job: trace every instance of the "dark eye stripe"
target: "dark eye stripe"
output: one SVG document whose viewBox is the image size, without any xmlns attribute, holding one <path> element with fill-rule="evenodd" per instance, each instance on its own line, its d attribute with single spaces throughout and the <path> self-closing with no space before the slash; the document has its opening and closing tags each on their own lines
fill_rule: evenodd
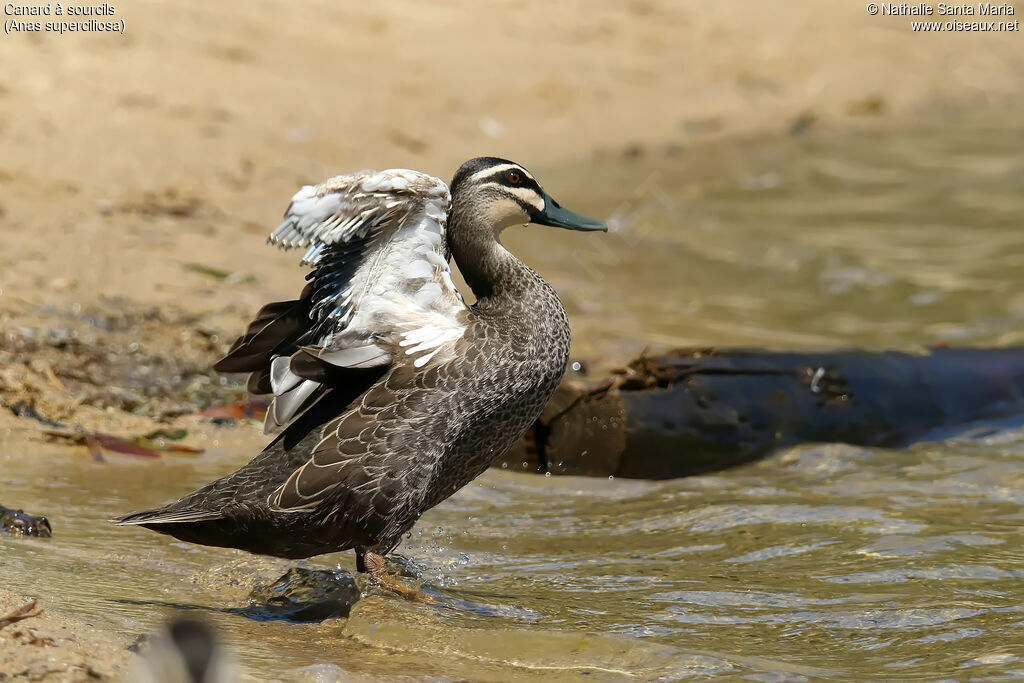
<svg viewBox="0 0 1024 683">
<path fill-rule="evenodd" d="M 534 179 L 517 169 L 514 171 L 519 174 L 520 181 L 514 185 L 508 181 L 508 176 L 511 171 L 507 169 L 499 171 L 488 177 L 480 184 L 489 183 L 495 183 L 506 187 L 525 188 L 539 192 L 540 187 Z"/>
<path fill-rule="evenodd" d="M 453 190 L 462 183 L 473 185 L 479 185 L 487 181 L 492 180 L 499 174 L 507 178 L 507 174 L 511 172 L 518 173 L 521 177 L 521 182 L 517 185 L 523 185 L 523 180 L 530 185 L 535 185 L 536 181 L 528 171 L 518 164 L 500 158 L 479 158 L 466 163 L 459 169 L 453 182 Z"/>
</svg>

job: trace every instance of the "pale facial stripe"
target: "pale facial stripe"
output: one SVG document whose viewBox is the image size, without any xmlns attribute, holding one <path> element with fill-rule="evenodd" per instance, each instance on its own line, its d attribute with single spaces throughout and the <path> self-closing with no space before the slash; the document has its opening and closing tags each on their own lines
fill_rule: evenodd
<svg viewBox="0 0 1024 683">
<path fill-rule="evenodd" d="M 545 207 L 543 198 L 535 191 L 528 188 L 516 187 L 494 184 L 503 192 L 514 196 L 522 202 L 539 212 L 543 211 Z"/>
<path fill-rule="evenodd" d="M 536 182 L 532 175 L 523 168 L 517 164 L 509 163 L 489 167 L 483 170 L 477 172 L 468 179 L 474 183 L 499 173 L 503 173 L 508 171 L 515 170 L 519 172 L 525 177 Z"/>
</svg>

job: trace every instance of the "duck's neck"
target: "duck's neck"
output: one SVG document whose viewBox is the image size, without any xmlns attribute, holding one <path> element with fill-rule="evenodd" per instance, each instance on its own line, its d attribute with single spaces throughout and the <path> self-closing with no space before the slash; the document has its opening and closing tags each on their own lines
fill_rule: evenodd
<svg viewBox="0 0 1024 683">
<path fill-rule="evenodd" d="M 453 257 L 461 273 L 477 299 L 478 307 L 488 308 L 515 303 L 519 304 L 530 297 L 534 290 L 545 285 L 539 276 L 497 241 L 490 226 L 483 225 L 480 218 L 454 212 L 451 225 L 452 236 L 448 243 Z"/>
</svg>

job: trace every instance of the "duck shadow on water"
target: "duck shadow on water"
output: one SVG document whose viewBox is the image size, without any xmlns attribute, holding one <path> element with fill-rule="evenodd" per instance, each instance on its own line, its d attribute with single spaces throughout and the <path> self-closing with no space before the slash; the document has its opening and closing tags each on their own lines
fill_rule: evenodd
<svg viewBox="0 0 1024 683">
<path fill-rule="evenodd" d="M 243 607 L 218 607 L 151 600 L 115 599 L 114 603 L 166 607 L 184 611 L 202 611 L 236 615 L 258 621 L 284 621 L 294 623 L 316 623 L 331 619 L 347 618 L 355 604 L 367 594 L 362 582 L 346 570 L 293 567 L 273 582 L 255 586 L 248 595 L 249 604 Z M 481 616 L 513 617 L 532 621 L 541 616 L 531 610 L 504 605 L 485 604 L 458 597 L 424 583 L 417 587 L 427 601 L 418 604 L 428 607 L 455 610 Z M 392 565 L 404 581 L 419 581 L 420 574 L 408 560 L 402 558 Z"/>
<path fill-rule="evenodd" d="M 354 577 L 347 571 L 335 569 L 314 569 L 303 567 L 296 567 L 288 570 L 276 580 L 268 584 L 257 585 L 250 592 L 248 598 L 249 604 L 243 607 L 222 607 L 153 600 L 117 599 L 113 601 L 122 604 L 167 607 L 183 611 L 199 611 L 238 615 L 258 621 L 286 621 L 296 623 L 320 622 L 328 619 L 348 617 L 352 607 L 364 596 Z"/>
</svg>

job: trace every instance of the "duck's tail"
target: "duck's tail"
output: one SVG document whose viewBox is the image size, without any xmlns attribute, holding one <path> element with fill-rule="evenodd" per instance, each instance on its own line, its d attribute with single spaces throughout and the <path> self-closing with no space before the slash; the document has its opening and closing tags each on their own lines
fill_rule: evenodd
<svg viewBox="0 0 1024 683">
<path fill-rule="evenodd" d="M 305 515 L 288 515 L 281 517 L 263 514 L 251 509 L 226 508 L 222 511 L 180 507 L 175 509 L 176 502 L 162 508 L 132 513 L 112 520 L 115 524 L 141 526 L 186 542 L 219 547 L 235 548 L 255 553 L 295 559 L 322 553 L 322 542 L 318 537 L 304 538 L 301 532 L 306 519 Z"/>
<path fill-rule="evenodd" d="M 137 512 L 109 520 L 118 525 L 153 525 L 207 521 L 222 519 L 224 515 L 219 512 L 200 510 L 174 509 L 172 505 L 161 508 Z"/>
</svg>

